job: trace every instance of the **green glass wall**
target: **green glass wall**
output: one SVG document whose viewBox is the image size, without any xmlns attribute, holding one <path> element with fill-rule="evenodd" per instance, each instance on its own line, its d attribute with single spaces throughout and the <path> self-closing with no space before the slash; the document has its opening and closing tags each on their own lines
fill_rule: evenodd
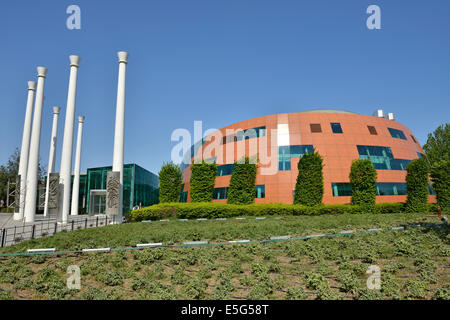
<svg viewBox="0 0 450 320">
<path fill-rule="evenodd" d="M 124 164 L 123 185 L 123 213 L 127 212 L 136 206 L 141 206 L 143 207 L 158 203 L 159 193 L 159 180 L 156 175 L 135 164 Z M 86 187 L 87 200 L 86 201 L 87 212 L 89 213 L 90 197 L 91 190 L 106 190 L 106 179 L 108 171 L 112 171 L 112 166 L 105 167 L 93 168 L 87 170 Z"/>
</svg>

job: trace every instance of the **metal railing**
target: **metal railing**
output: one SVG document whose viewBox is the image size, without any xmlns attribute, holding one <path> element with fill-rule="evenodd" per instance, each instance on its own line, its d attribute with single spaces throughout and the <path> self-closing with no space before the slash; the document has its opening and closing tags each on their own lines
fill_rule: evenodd
<svg viewBox="0 0 450 320">
<path fill-rule="evenodd" d="M 62 224 L 55 221 L 46 220 L 38 223 L 27 225 L 17 226 L 0 229 L 0 247 L 4 247 L 20 243 L 20 242 L 28 240 L 46 237 L 62 232 L 72 231 L 82 229 L 94 228 L 108 225 L 109 224 L 115 224 L 118 218 L 115 216 L 108 216 L 99 216 L 88 218 L 84 218 L 69 221 L 65 224 Z"/>
</svg>

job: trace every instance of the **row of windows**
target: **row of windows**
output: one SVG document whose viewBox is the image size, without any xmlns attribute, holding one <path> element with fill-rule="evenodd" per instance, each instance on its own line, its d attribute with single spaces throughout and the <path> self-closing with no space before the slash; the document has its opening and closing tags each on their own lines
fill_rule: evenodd
<svg viewBox="0 0 450 320">
<path fill-rule="evenodd" d="M 388 130 L 393 138 L 399 138 L 397 139 L 407 140 L 405 135 L 403 131 L 396 129 L 392 128 L 388 128 Z M 333 133 L 339 134 L 343 133 L 343 131 L 340 123 L 330 123 L 331 127 Z M 322 132 L 321 125 L 320 123 L 314 123 L 310 124 L 310 129 L 311 133 L 320 133 Z M 373 126 L 367 126 L 370 134 L 372 135 L 376 135 L 378 134 L 376 128 Z M 417 140 L 411 135 L 412 140 L 417 144 Z"/>
<path fill-rule="evenodd" d="M 214 190 L 213 199 L 216 200 L 227 199 L 227 195 L 228 187 L 222 187 L 218 188 L 215 188 Z M 255 188 L 255 198 L 265 198 L 265 185 L 256 185 Z"/>
<path fill-rule="evenodd" d="M 223 137 L 222 144 L 223 144 L 245 140 L 247 140 L 251 138 L 257 138 L 262 137 L 266 135 L 266 129 L 265 125 L 260 127 L 252 128 L 244 130 L 238 131 L 234 134 L 227 136 Z"/>
<path fill-rule="evenodd" d="M 373 146 L 369 146 L 357 145 L 358 152 L 361 159 L 370 159 L 376 170 L 406 170 L 407 165 L 411 162 L 411 160 L 401 159 L 395 159 L 392 152 L 390 147 Z"/>
<path fill-rule="evenodd" d="M 397 195 L 407 195 L 406 183 L 392 183 L 380 182 L 376 184 L 376 196 Z M 352 189 L 350 183 L 331 183 L 333 196 L 352 196 Z M 431 185 L 429 185 L 429 194 L 434 195 L 435 193 Z"/>
</svg>

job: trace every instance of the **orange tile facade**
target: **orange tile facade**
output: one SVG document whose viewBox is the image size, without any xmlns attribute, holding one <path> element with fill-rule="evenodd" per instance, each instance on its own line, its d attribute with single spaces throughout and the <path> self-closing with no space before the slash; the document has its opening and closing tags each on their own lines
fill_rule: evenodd
<svg viewBox="0 0 450 320">
<path fill-rule="evenodd" d="M 207 159 L 216 156 L 218 165 L 233 163 L 243 157 L 242 151 L 239 155 L 237 149 L 245 147 L 245 156 L 259 155 L 278 151 L 277 137 L 271 137 L 280 124 L 287 124 L 289 128 L 289 145 L 311 145 L 324 158 L 324 193 L 323 202 L 327 204 L 344 203 L 350 203 L 350 196 L 333 196 L 331 182 L 349 182 L 349 174 L 352 160 L 360 158 L 356 145 L 381 146 L 391 148 L 394 158 L 412 160 L 418 158 L 417 152 L 423 153 L 422 149 L 418 143 L 414 142 L 411 130 L 398 122 L 379 117 L 345 113 L 302 112 L 265 116 L 236 123 L 218 130 L 223 136 L 227 135 L 227 129 L 242 130 L 266 126 L 266 136 L 235 142 L 230 142 L 223 145 L 213 137 L 202 146 L 203 159 Z M 293 193 L 298 173 L 297 164 L 300 158 L 291 158 L 291 171 L 277 171 L 273 174 L 261 174 L 261 169 L 269 166 L 258 163 L 258 171 L 256 181 L 256 185 L 265 185 L 265 198 L 255 199 L 255 203 L 293 203 Z M 405 182 L 406 171 L 398 170 L 377 170 L 378 175 L 377 182 Z M 406 202 L 406 196 L 376 196 L 376 202 Z M 189 183 L 191 172 L 190 167 L 184 170 L 183 180 L 184 190 L 188 192 L 187 202 L 190 201 Z M 229 186 L 231 175 L 216 177 L 215 188 Z M 407 140 L 393 138 L 390 134 L 388 128 L 393 128 L 403 131 Z M 340 124 L 344 133 L 340 134 L 332 133 L 331 122 Z M 311 133 L 310 124 L 320 123 L 322 133 Z M 367 126 L 376 127 L 377 135 L 371 135 Z M 274 157 L 275 166 L 278 170 L 278 157 Z M 429 196 L 429 202 L 435 202 L 435 196 Z M 217 202 L 226 202 L 226 200 L 213 200 Z"/>
</svg>

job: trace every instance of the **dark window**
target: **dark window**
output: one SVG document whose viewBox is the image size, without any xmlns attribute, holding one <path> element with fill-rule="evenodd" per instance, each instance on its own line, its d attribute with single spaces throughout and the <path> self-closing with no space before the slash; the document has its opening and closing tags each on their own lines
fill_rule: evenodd
<svg viewBox="0 0 450 320">
<path fill-rule="evenodd" d="M 256 198 L 265 198 L 265 185 L 256 185 Z"/>
<path fill-rule="evenodd" d="M 376 196 L 401 195 L 406 195 L 407 193 L 406 183 L 398 182 L 399 183 L 387 182 L 380 182 L 376 184 Z M 333 196 L 352 196 L 352 191 L 350 183 L 332 183 L 332 188 Z M 434 194 L 431 185 L 429 185 L 429 194 Z"/>
<path fill-rule="evenodd" d="M 283 171 L 287 171 L 291 170 L 291 163 L 290 159 L 293 157 L 301 157 L 306 153 L 312 153 L 313 151 L 313 145 L 292 145 L 290 146 L 279 146 L 278 152 L 279 170 Z"/>
<path fill-rule="evenodd" d="M 310 124 L 311 132 L 314 133 L 320 133 L 322 132 L 321 127 L 321 125 L 319 124 Z"/>
<path fill-rule="evenodd" d="M 214 190 L 213 199 L 219 200 L 220 199 L 226 199 L 227 197 L 227 187 L 223 187 L 221 188 L 215 188 Z"/>
<path fill-rule="evenodd" d="M 220 176 L 231 175 L 234 169 L 235 164 L 225 164 L 227 165 L 222 165 L 217 167 L 217 176 Z"/>
<path fill-rule="evenodd" d="M 377 132 L 375 127 L 373 126 L 367 126 L 369 131 L 371 135 L 377 135 Z"/>
<path fill-rule="evenodd" d="M 340 123 L 331 123 L 332 132 L 335 133 L 343 133 Z"/>
<path fill-rule="evenodd" d="M 392 137 L 395 138 L 406 140 L 406 136 L 404 135 L 403 131 L 397 129 L 389 128 L 388 129 Z"/>
</svg>

